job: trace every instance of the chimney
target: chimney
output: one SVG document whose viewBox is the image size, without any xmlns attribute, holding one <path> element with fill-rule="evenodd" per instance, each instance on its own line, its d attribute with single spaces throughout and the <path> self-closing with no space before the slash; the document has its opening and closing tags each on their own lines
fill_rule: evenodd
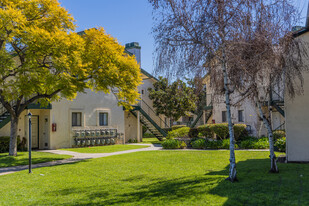
<svg viewBox="0 0 309 206">
<path fill-rule="evenodd" d="M 125 44 L 125 50 L 132 54 L 136 57 L 137 62 L 141 65 L 141 47 L 140 47 L 138 42 L 131 42 L 133 43 L 129 43 Z"/>
</svg>

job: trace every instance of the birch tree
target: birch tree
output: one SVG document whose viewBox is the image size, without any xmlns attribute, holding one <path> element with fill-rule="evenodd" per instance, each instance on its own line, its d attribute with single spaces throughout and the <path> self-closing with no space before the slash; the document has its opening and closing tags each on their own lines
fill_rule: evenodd
<svg viewBox="0 0 309 206">
<path fill-rule="evenodd" d="M 213 75 L 212 70 L 215 70 L 221 74 L 222 78 L 211 77 L 214 84 L 219 84 L 223 79 L 223 87 L 225 98 L 230 139 L 230 166 L 228 179 L 232 182 L 237 180 L 236 170 L 235 145 L 233 126 L 231 115 L 230 95 L 234 89 L 233 83 L 229 78 L 230 74 L 228 62 L 228 58 L 233 58 L 229 48 L 235 44 L 235 39 L 238 38 L 240 30 L 238 29 L 245 19 L 243 14 L 245 13 L 249 2 L 241 0 L 150 0 L 154 8 L 154 19 L 157 25 L 153 28 L 156 44 L 156 72 L 170 76 L 185 75 L 203 70 L 207 70 Z"/>
<path fill-rule="evenodd" d="M 246 20 L 243 25 L 238 29 L 242 31 L 238 38 L 238 44 L 234 47 L 230 47 L 232 53 L 240 54 L 238 56 L 233 54 L 233 58 L 228 58 L 231 72 L 234 75 L 229 79 L 234 82 L 237 89 L 245 98 L 251 98 L 257 106 L 257 112 L 268 133 L 271 163 L 270 168 L 270 172 L 275 173 L 279 172 L 276 162 L 276 158 L 274 150 L 274 142 L 271 124 L 270 113 L 268 109 L 263 109 L 263 105 L 270 107 L 269 101 L 271 93 L 276 86 L 285 87 L 286 93 L 292 97 L 296 94 L 301 93 L 303 82 L 302 73 L 308 69 L 306 62 L 308 59 L 307 45 L 298 39 L 294 39 L 295 35 L 292 31 L 293 26 L 296 25 L 299 16 L 298 12 L 290 1 L 286 0 L 268 1 L 258 0 L 260 1 L 252 1 L 252 6 L 248 8 Z"/>
</svg>

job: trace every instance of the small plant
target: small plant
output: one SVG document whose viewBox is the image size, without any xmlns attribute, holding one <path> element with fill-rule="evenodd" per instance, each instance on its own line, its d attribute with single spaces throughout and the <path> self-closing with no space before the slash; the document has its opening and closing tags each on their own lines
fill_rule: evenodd
<svg viewBox="0 0 309 206">
<path fill-rule="evenodd" d="M 190 129 L 189 127 L 184 127 L 174 130 L 170 131 L 168 134 L 166 138 L 169 139 L 180 138 L 184 138 L 188 137 Z"/>
<path fill-rule="evenodd" d="M 277 130 L 273 132 L 273 136 L 274 140 L 280 139 L 284 137 L 286 137 L 286 132 L 283 130 Z"/>
<path fill-rule="evenodd" d="M 286 150 L 286 138 L 284 137 L 281 138 L 276 140 L 275 145 L 273 146 L 277 147 L 278 151 L 283 152 L 287 151 Z"/>
<path fill-rule="evenodd" d="M 267 137 L 263 137 L 259 139 L 257 138 L 253 138 L 241 141 L 240 146 L 241 148 L 246 149 L 265 149 L 269 148 L 269 142 Z"/>
<path fill-rule="evenodd" d="M 246 137 L 248 134 L 248 133 L 246 129 L 247 125 L 245 124 L 236 124 L 233 126 L 235 139 L 237 141 L 242 139 Z"/>
<path fill-rule="evenodd" d="M 192 148 L 197 149 L 205 149 L 206 147 L 206 140 L 204 139 L 198 139 L 196 140 L 191 143 L 192 147 Z"/>
<path fill-rule="evenodd" d="M 210 129 L 210 125 L 206 124 L 208 125 L 202 125 L 198 127 L 198 132 L 199 132 L 198 136 L 201 137 L 209 138 L 213 138 L 214 134 L 212 130 Z"/>
<path fill-rule="evenodd" d="M 172 130 L 176 130 L 180 128 L 186 127 L 186 125 L 174 125 L 173 127 L 172 125 Z"/>
<path fill-rule="evenodd" d="M 155 138 L 155 135 L 151 133 L 144 133 L 143 136 L 143 138 Z"/>
<path fill-rule="evenodd" d="M 188 135 L 190 138 L 194 138 L 198 137 L 199 132 L 197 128 L 191 128 L 189 131 Z"/>
<path fill-rule="evenodd" d="M 230 143 L 230 139 L 226 139 L 222 140 L 222 143 L 220 147 L 222 149 L 229 149 Z M 235 143 L 235 148 L 237 148 L 237 146 Z"/>
<path fill-rule="evenodd" d="M 221 148 L 222 144 L 222 140 L 215 140 L 213 141 L 207 141 L 206 144 L 206 148 L 211 149 L 217 149 Z"/>
<path fill-rule="evenodd" d="M 180 149 L 184 149 L 187 148 L 187 144 L 183 141 L 181 141 L 180 145 Z"/>
<path fill-rule="evenodd" d="M 218 138 L 222 140 L 223 139 L 227 138 L 229 134 L 228 125 L 227 123 L 222 123 L 218 124 L 214 124 L 210 125 L 210 129 L 216 134 Z"/>
<path fill-rule="evenodd" d="M 181 145 L 180 141 L 173 139 L 169 139 L 165 140 L 162 144 L 162 147 L 165 149 L 179 149 L 180 147 L 180 143 Z"/>
</svg>

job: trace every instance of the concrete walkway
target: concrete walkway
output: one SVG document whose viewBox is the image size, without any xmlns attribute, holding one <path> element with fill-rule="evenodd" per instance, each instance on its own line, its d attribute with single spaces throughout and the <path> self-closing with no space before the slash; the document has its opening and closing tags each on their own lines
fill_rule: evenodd
<svg viewBox="0 0 309 206">
<path fill-rule="evenodd" d="M 69 155 L 74 156 L 71 158 L 62 160 L 58 160 L 50 162 L 40 163 L 32 165 L 32 168 L 48 167 L 58 165 L 67 164 L 76 162 L 88 159 L 98 158 L 110 156 L 123 154 L 136 152 L 147 151 L 161 150 L 163 148 L 162 147 L 158 145 L 146 144 L 129 144 L 131 145 L 135 145 L 150 146 L 146 148 L 128 150 L 110 153 L 81 153 L 69 151 L 61 150 L 41 150 L 38 152 L 45 152 L 62 155 Z M 0 168 L 0 176 L 28 169 L 28 165 L 23 165 L 21 166 L 17 166 L 2 168 Z"/>
</svg>

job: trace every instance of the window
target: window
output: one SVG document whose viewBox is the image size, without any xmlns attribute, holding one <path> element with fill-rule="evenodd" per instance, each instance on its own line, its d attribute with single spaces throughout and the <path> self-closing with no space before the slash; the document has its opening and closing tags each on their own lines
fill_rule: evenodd
<svg viewBox="0 0 309 206">
<path fill-rule="evenodd" d="M 107 126 L 108 124 L 108 113 L 104 112 L 105 113 L 99 113 L 99 125 L 102 126 Z"/>
<path fill-rule="evenodd" d="M 72 126 L 81 126 L 81 119 L 82 113 L 80 112 L 73 112 L 72 115 Z"/>
<path fill-rule="evenodd" d="M 222 111 L 222 122 L 227 122 L 227 112 L 226 111 Z"/>
<path fill-rule="evenodd" d="M 243 111 L 244 110 L 238 110 L 238 122 L 244 122 Z"/>
</svg>

